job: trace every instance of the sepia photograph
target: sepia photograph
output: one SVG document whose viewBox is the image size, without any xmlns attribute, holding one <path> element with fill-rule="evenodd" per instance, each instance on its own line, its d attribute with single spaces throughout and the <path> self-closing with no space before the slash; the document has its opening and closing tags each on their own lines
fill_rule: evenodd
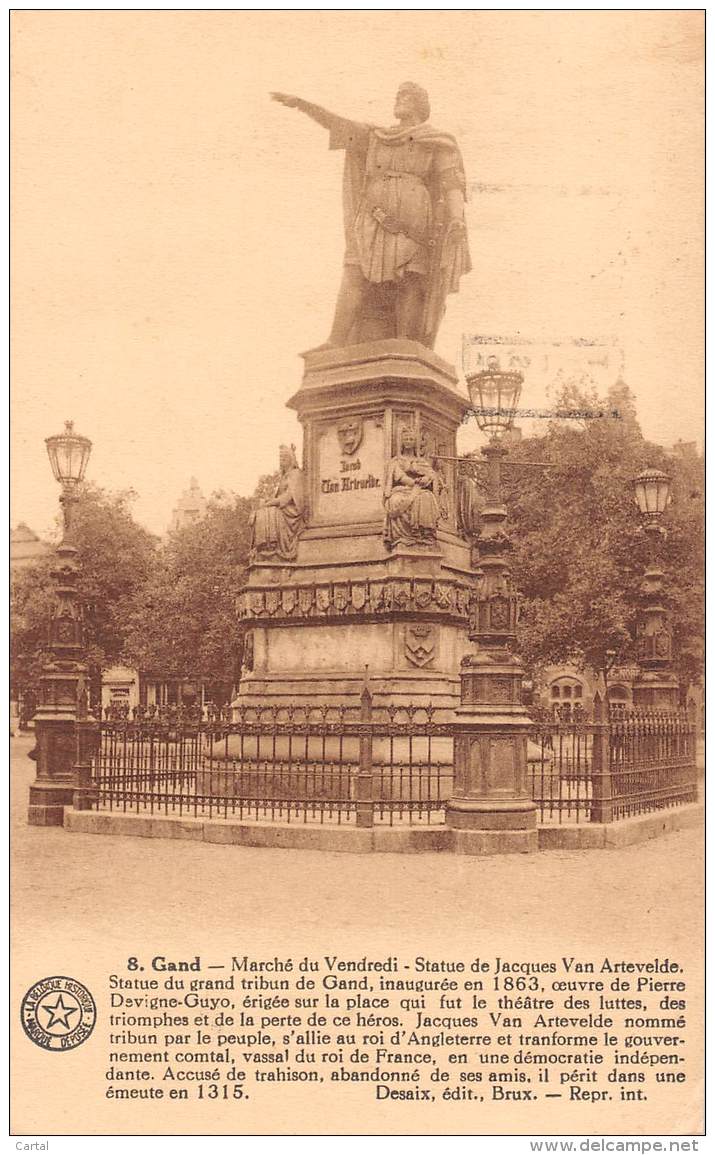
<svg viewBox="0 0 715 1155">
<path fill-rule="evenodd" d="M 20 1149 L 70 1136 L 477 1136 L 493 1151 L 504 1137 L 520 1137 L 519 1151 L 608 1149 L 542 1145 L 541 1137 L 666 1136 L 667 1150 L 692 1151 L 704 1131 L 704 12 L 700 10 L 14 10 L 10 16 L 11 117 L 10 676 L 11 1122 Z"/>
</svg>

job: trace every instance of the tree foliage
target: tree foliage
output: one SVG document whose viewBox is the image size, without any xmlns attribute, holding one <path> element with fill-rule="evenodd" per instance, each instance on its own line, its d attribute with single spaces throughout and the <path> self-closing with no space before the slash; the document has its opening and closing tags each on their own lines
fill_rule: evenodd
<svg viewBox="0 0 715 1155">
<path fill-rule="evenodd" d="M 158 542 L 157 538 L 134 520 L 131 509 L 136 494 L 130 490 L 111 494 L 94 485 L 84 485 L 75 517 L 74 541 L 79 551 L 80 574 L 78 588 L 85 610 L 89 665 L 101 669 L 123 660 L 129 621 L 132 609 L 154 566 Z"/>
<path fill-rule="evenodd" d="M 153 566 L 157 539 L 134 520 L 131 509 L 135 494 L 131 491 L 110 493 L 93 484 L 86 483 L 78 489 L 78 500 L 74 510 L 72 539 L 78 550 L 79 565 L 78 594 L 84 611 L 88 666 L 95 673 L 122 660 L 131 609 Z M 11 676 L 15 693 L 36 682 L 47 656 L 48 626 L 54 600 L 54 584 L 51 575 L 53 558 L 44 558 L 14 574 L 11 583 Z"/>
<path fill-rule="evenodd" d="M 213 683 L 235 684 L 240 671 L 241 637 L 237 615 L 238 593 L 246 578 L 250 535 L 249 518 L 252 507 L 251 500 L 223 493 L 214 496 L 201 520 L 171 533 L 156 557 L 152 571 L 133 606 L 125 649 L 125 659 L 137 668 L 168 678 L 187 678 Z"/>
<path fill-rule="evenodd" d="M 47 655 L 48 627 L 54 601 L 53 584 L 50 575 L 51 562 L 44 558 L 10 575 L 10 686 L 11 698 L 16 700 L 27 690 L 36 685 Z"/>
<path fill-rule="evenodd" d="M 515 445 L 510 460 L 547 462 L 548 469 L 506 470 L 515 580 L 524 597 L 520 626 L 520 648 L 530 666 L 571 662 L 592 668 L 607 678 L 610 667 L 633 659 L 639 588 L 648 559 L 648 546 L 633 495 L 632 478 L 647 465 L 663 469 L 673 477 L 672 502 L 662 521 L 667 535 L 660 553 L 672 607 L 677 672 L 685 683 L 700 677 L 704 559 L 701 461 L 693 452 L 668 456 L 663 448 L 643 439 L 629 388 L 619 381 L 605 400 L 582 388 L 566 387 L 556 406 L 605 415 L 576 421 L 551 421 L 544 435 L 525 439 Z"/>
</svg>

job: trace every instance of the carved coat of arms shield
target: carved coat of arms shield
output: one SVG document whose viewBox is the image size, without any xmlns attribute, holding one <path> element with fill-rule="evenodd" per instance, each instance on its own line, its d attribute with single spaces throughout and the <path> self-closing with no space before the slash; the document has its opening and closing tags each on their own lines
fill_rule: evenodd
<svg viewBox="0 0 715 1155">
<path fill-rule="evenodd" d="M 360 417 L 353 416 L 344 418 L 337 426 L 337 435 L 341 453 L 346 456 L 351 456 L 358 448 L 362 441 L 363 433 L 363 419 Z"/>
<path fill-rule="evenodd" d="M 254 591 L 249 592 L 249 607 L 250 611 L 253 616 L 260 616 L 264 612 L 265 604 L 264 591 Z"/>
<path fill-rule="evenodd" d="M 453 602 L 454 590 L 452 586 L 442 583 L 435 583 L 435 600 L 439 608 L 447 610 L 452 608 Z"/>
<path fill-rule="evenodd" d="M 351 602 L 353 607 L 356 611 L 360 611 L 364 608 L 367 601 L 367 586 L 365 582 L 353 582 L 351 588 Z"/>
<path fill-rule="evenodd" d="M 292 615 L 297 605 L 297 591 L 293 588 L 289 588 L 282 591 L 282 608 L 284 613 L 288 616 Z"/>
<path fill-rule="evenodd" d="M 369 588 L 369 604 L 371 612 L 376 612 L 385 608 L 385 593 L 386 587 L 384 583 L 380 582 L 371 582 Z"/>
<path fill-rule="evenodd" d="M 421 583 L 423 582 L 415 582 L 414 603 L 417 609 L 426 609 L 430 604 L 432 600 L 433 590 L 431 582 Z"/>
<path fill-rule="evenodd" d="M 407 659 L 415 666 L 422 667 L 434 660 L 436 645 L 436 631 L 433 625 L 418 623 L 406 626 L 405 639 L 405 651 Z"/>
<path fill-rule="evenodd" d="M 301 613 L 305 616 L 309 614 L 313 606 L 314 590 L 312 586 L 301 587 L 298 592 L 298 606 Z"/>
<path fill-rule="evenodd" d="M 350 593 L 348 583 L 334 583 L 333 590 L 333 599 L 335 608 L 338 612 L 342 612 L 346 610 L 350 602 Z"/>
<path fill-rule="evenodd" d="M 265 603 L 268 614 L 273 615 L 277 612 L 281 605 L 281 591 L 273 589 L 265 591 Z"/>
<path fill-rule="evenodd" d="M 392 604 L 395 609 L 408 609 L 410 602 L 410 595 L 411 591 L 409 582 L 403 581 L 393 582 L 392 591 Z"/>
<path fill-rule="evenodd" d="M 316 606 L 319 612 L 324 613 L 328 613 L 331 608 L 332 602 L 332 592 L 330 586 L 321 586 L 316 588 Z"/>
</svg>

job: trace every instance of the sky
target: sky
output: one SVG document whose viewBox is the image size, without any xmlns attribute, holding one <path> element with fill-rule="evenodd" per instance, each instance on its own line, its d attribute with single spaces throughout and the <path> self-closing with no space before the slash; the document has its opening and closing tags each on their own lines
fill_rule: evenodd
<svg viewBox="0 0 715 1155">
<path fill-rule="evenodd" d="M 411 12 L 37 11 L 12 15 L 12 250 L 11 522 L 25 521 L 42 535 L 52 532 L 58 500 L 43 441 L 70 419 L 95 445 L 86 477 L 111 490 L 136 489 L 135 517 L 156 533 L 166 531 L 173 506 L 193 474 L 207 496 L 218 489 L 250 494 L 259 476 L 276 469 L 279 443 L 300 440 L 300 427 L 285 403 L 301 384 L 301 353 L 326 339 L 342 267 L 342 153 L 328 151 L 325 131 L 298 113 L 269 101 L 270 90 L 293 92 L 346 116 L 389 125 L 397 86 L 408 78 L 429 89 L 433 124 L 458 137 L 470 186 L 467 216 L 474 269 L 450 301 L 435 350 L 459 368 L 463 334 L 492 334 L 545 343 L 594 338 L 619 347 L 646 437 L 664 443 L 702 439 L 703 373 L 702 242 L 702 13 L 696 11 L 506 12 Z M 546 385 L 526 375 L 521 404 L 544 406 Z M 465 430 L 462 448 L 479 444 L 477 431 Z"/>
</svg>

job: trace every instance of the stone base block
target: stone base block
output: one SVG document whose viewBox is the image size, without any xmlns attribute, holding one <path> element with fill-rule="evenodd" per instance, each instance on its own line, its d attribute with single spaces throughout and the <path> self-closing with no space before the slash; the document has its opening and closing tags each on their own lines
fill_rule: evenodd
<svg viewBox="0 0 715 1155">
<path fill-rule="evenodd" d="M 489 801 L 462 799 L 451 799 L 446 810 L 446 824 L 453 829 L 481 831 L 522 831 L 535 829 L 537 812 L 534 802 L 530 800 Z"/>
<path fill-rule="evenodd" d="M 453 833 L 452 852 L 459 854 L 477 856 L 486 856 L 506 854 L 517 854 L 536 853 L 539 848 L 539 837 L 536 828 L 529 830 L 489 830 L 455 829 Z"/>
<path fill-rule="evenodd" d="M 367 675 L 374 708 L 429 706 L 435 711 L 435 720 L 451 719 L 460 701 L 460 682 L 455 673 L 467 644 L 465 624 L 431 620 L 426 611 L 422 619 L 417 612 L 410 618 L 391 621 L 358 621 L 346 615 L 341 623 L 314 623 L 308 620 L 301 624 L 249 622 L 253 653 L 253 670 L 243 673 L 233 707 L 275 708 L 358 707 Z"/>
<path fill-rule="evenodd" d="M 203 838 L 208 842 L 263 848 L 313 850 L 356 853 L 369 853 L 372 849 L 372 830 L 353 827 L 340 827 L 297 825 L 286 823 L 229 823 L 205 823 Z"/>
<path fill-rule="evenodd" d="M 28 808 L 28 825 L 44 826 L 62 826 L 64 821 L 64 806 L 48 806 L 42 805 L 36 806 L 30 805 Z"/>
<path fill-rule="evenodd" d="M 63 826 L 64 808 L 72 806 L 74 790 L 72 784 L 33 784 L 29 790 L 28 824 L 42 826 Z"/>
<path fill-rule="evenodd" d="M 675 831 L 702 826 L 705 814 L 701 804 L 692 804 L 656 814 L 643 815 L 608 825 L 595 824 L 565 825 L 527 830 L 482 830 L 456 829 L 438 825 L 432 827 L 406 826 L 359 828 L 354 826 L 304 825 L 288 823 L 241 822 L 219 819 L 120 814 L 65 810 L 64 827 L 71 832 L 196 840 L 220 845 L 313 850 L 346 853 L 453 853 L 476 856 L 534 853 L 538 850 L 577 850 L 604 849 L 630 845 Z"/>
<path fill-rule="evenodd" d="M 570 850 L 615 849 L 638 844 L 651 839 L 684 830 L 702 827 L 705 819 L 704 808 L 701 803 L 692 803 L 648 814 L 640 815 L 606 824 L 590 823 L 575 825 L 564 824 L 551 826 L 546 825 L 538 827 L 539 850 Z"/>
<path fill-rule="evenodd" d="M 81 811 L 68 808 L 64 816 L 64 828 L 72 832 L 119 835 L 148 838 L 165 838 L 202 841 L 203 837 L 203 820 L 187 817 L 152 816 L 147 814 L 113 813 L 109 812 Z"/>
<path fill-rule="evenodd" d="M 604 849 L 606 825 L 594 824 L 573 825 L 543 826 L 538 828 L 539 850 L 573 850 Z"/>
<path fill-rule="evenodd" d="M 167 817 L 155 817 L 151 819 L 150 837 L 166 837 L 176 839 L 201 841 L 204 836 L 202 819 L 189 817 L 173 818 Z"/>
<path fill-rule="evenodd" d="M 636 816 L 606 825 L 604 829 L 604 843 L 607 848 L 617 849 L 681 830 L 702 827 L 705 819 L 704 808 L 698 802 L 679 807 L 675 807 L 644 815 Z"/>
<path fill-rule="evenodd" d="M 420 827 L 375 826 L 373 830 L 373 851 L 384 853 L 436 853 L 451 852 L 453 848 L 453 832 L 442 825 L 430 828 Z"/>
</svg>

